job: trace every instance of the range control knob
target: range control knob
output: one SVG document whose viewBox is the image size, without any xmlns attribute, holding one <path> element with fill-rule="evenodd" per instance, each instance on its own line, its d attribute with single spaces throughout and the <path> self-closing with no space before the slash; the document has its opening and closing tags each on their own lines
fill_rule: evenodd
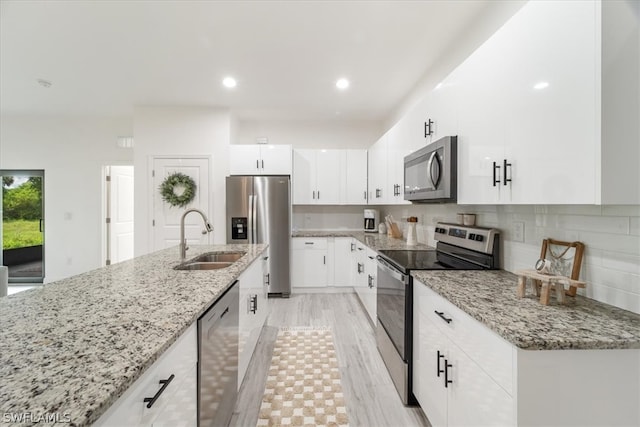
<svg viewBox="0 0 640 427">
<path fill-rule="evenodd" d="M 468 239 L 472 240 L 476 240 L 476 236 L 477 238 L 476 234 L 472 233 L 470 233 L 468 237 Z"/>
<path fill-rule="evenodd" d="M 440 227 L 436 227 L 435 230 L 436 233 L 444 234 L 446 231 L 445 229 Z"/>
<path fill-rule="evenodd" d="M 475 241 L 482 242 L 484 240 L 484 236 L 479 234 L 475 235 Z"/>
</svg>

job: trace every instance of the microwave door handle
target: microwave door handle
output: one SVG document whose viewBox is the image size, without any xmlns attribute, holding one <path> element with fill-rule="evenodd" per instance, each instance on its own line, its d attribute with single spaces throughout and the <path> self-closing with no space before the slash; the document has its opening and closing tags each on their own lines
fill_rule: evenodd
<svg viewBox="0 0 640 427">
<path fill-rule="evenodd" d="M 429 159 L 427 168 L 429 173 L 429 177 L 431 181 L 434 190 L 437 189 L 440 179 L 441 175 L 440 170 L 441 170 L 440 166 L 440 162 L 436 151 L 433 151 Z M 434 176 L 434 165 L 436 168 L 435 178 Z"/>
</svg>

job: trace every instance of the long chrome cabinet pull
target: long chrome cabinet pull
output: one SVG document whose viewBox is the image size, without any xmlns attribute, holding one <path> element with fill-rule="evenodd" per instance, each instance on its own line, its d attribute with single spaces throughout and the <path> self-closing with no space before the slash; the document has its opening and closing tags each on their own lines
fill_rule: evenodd
<svg viewBox="0 0 640 427">
<path fill-rule="evenodd" d="M 441 357 L 443 360 L 444 356 L 438 349 L 437 354 L 437 377 L 440 377 L 440 374 L 445 372 L 441 369 L 440 365 L 440 361 Z"/>
<path fill-rule="evenodd" d="M 512 165 L 511 163 L 507 163 L 507 161 L 505 158 L 503 161 L 503 185 L 505 185 L 506 186 L 508 182 L 511 182 L 512 180 L 511 178 L 507 178 L 507 168 L 508 166 L 510 170 Z"/>
<path fill-rule="evenodd" d="M 449 364 L 447 359 L 445 359 L 444 380 L 445 388 L 448 388 L 448 384 L 452 384 L 454 382 L 453 381 L 449 379 L 449 368 L 452 368 L 452 364 Z"/>
</svg>

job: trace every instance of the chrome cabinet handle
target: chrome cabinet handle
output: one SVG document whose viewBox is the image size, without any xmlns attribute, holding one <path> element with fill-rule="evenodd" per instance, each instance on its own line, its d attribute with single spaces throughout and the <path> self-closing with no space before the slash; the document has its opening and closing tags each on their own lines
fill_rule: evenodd
<svg viewBox="0 0 640 427">
<path fill-rule="evenodd" d="M 452 368 L 452 364 L 449 364 L 447 359 L 445 359 L 444 380 L 445 389 L 446 388 L 448 388 L 448 384 L 452 384 L 454 382 L 453 381 L 449 379 L 449 368 Z"/>
<path fill-rule="evenodd" d="M 444 356 L 444 355 L 440 353 L 439 349 L 437 352 L 437 377 L 440 377 L 440 374 L 445 372 L 441 369 L 440 364 L 440 359 L 445 357 Z"/>
<path fill-rule="evenodd" d="M 425 138 L 433 134 L 432 125 L 433 125 L 433 121 L 431 119 L 427 119 L 429 120 L 424 124 L 425 134 Z"/>
<path fill-rule="evenodd" d="M 496 179 L 497 177 L 497 169 L 500 169 L 501 167 L 497 165 L 497 164 L 494 160 L 493 165 L 493 184 L 494 188 L 497 184 L 500 184 L 500 179 Z"/>
</svg>

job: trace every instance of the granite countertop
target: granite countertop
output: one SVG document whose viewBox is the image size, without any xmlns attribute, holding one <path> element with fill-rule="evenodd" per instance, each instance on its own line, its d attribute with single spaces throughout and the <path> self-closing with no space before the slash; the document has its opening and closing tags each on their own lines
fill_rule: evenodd
<svg viewBox="0 0 640 427">
<path fill-rule="evenodd" d="M 585 349 L 640 349 L 640 315 L 591 299 L 579 296 L 567 298 L 568 303 L 564 305 L 558 303 L 552 295 L 549 306 L 542 305 L 528 285 L 526 297 L 521 299 L 516 296 L 517 275 L 501 270 L 491 271 L 412 271 L 412 276 L 429 287 L 475 319 L 481 322 L 509 342 L 522 349 L 530 350 Z"/>
<path fill-rule="evenodd" d="M 208 271 L 178 271 L 173 269 L 179 262 L 178 248 L 174 247 L 72 277 L 0 299 L 0 414 L 30 413 L 34 416 L 52 414 L 68 414 L 71 426 L 86 426 L 96 421 L 171 344 L 208 308 L 268 246 L 264 244 L 251 245 L 234 244 L 228 245 L 192 246 L 187 255 L 189 259 L 208 251 L 246 251 L 246 255 L 228 268 Z"/>
<path fill-rule="evenodd" d="M 358 230 L 300 230 L 292 233 L 292 237 L 352 237 L 367 245 L 369 248 L 377 251 L 382 250 L 404 250 L 433 249 L 432 247 L 419 243 L 413 246 L 407 245 L 405 240 L 390 237 L 385 234 L 371 233 Z"/>
</svg>

